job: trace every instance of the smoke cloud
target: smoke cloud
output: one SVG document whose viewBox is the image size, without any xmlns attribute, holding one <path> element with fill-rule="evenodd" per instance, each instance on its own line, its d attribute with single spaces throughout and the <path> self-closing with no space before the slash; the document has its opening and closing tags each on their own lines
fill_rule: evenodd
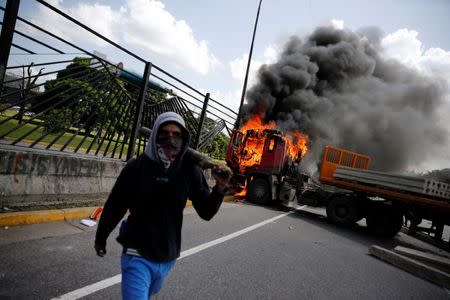
<svg viewBox="0 0 450 300">
<path fill-rule="evenodd" d="M 294 36 L 288 41 L 276 63 L 262 66 L 258 72 L 258 81 L 247 93 L 247 103 L 244 109 L 244 121 L 258 114 L 265 121 L 275 120 L 280 129 L 287 131 L 295 129 L 308 134 L 310 141 L 310 150 L 304 160 L 317 167 L 324 145 L 332 145 L 373 156 L 372 168 L 384 171 L 404 171 L 447 149 L 449 132 L 438 123 L 438 112 L 443 103 L 447 87 L 444 81 L 437 78 L 424 76 L 395 60 L 383 58 L 380 46 L 380 31 L 375 28 L 367 28 L 357 33 L 330 27 L 320 27 L 304 40 Z"/>
</svg>

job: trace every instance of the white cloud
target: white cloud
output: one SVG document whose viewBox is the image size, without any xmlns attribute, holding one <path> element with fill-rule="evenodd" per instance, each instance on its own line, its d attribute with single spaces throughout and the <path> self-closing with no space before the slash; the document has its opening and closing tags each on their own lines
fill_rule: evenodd
<svg viewBox="0 0 450 300">
<path fill-rule="evenodd" d="M 394 58 L 404 63 L 409 64 L 417 64 L 422 54 L 422 45 L 421 41 L 417 37 L 419 32 L 412 30 L 405 29 L 401 29 L 397 31 L 388 35 L 382 39 L 381 44 L 384 50 L 384 53 L 389 57 Z"/>
<path fill-rule="evenodd" d="M 64 7 L 62 0 L 53 0 L 50 4 L 65 12 L 70 16 L 84 24 L 88 25 L 101 34 L 116 41 L 119 37 L 115 32 L 115 23 L 121 16 L 120 12 L 113 11 L 111 7 L 96 3 L 91 5 L 80 2 L 77 6 L 71 7 Z M 37 10 L 32 18 L 34 23 L 48 30 L 54 34 L 72 42 L 82 40 L 89 40 L 98 46 L 106 46 L 107 43 L 84 30 L 50 10 L 43 5 L 39 5 Z"/>
<path fill-rule="evenodd" d="M 331 19 L 329 20 L 328 20 L 321 22 L 320 26 L 324 26 L 326 27 L 330 26 L 336 29 L 344 30 L 344 22 L 343 20 L 335 19 Z"/>
<path fill-rule="evenodd" d="M 340 30 L 344 29 L 344 21 L 342 20 L 333 19 L 330 21 L 331 25 L 332 26 L 337 29 L 341 29 Z"/>
<path fill-rule="evenodd" d="M 274 63 L 276 60 L 279 52 L 278 48 L 272 45 L 268 45 L 265 49 L 262 57 L 252 58 L 249 73 L 248 83 L 247 86 L 249 87 L 255 83 L 256 79 L 256 72 L 263 64 L 267 64 Z M 229 62 L 230 69 L 232 77 L 242 83 L 244 82 L 245 76 L 248 60 L 248 54 L 246 53 L 239 57 Z"/>
<path fill-rule="evenodd" d="M 433 76 L 438 76 L 448 81 L 450 88 L 450 52 L 440 48 L 430 48 L 425 50 L 421 42 L 418 38 L 418 32 L 413 30 L 401 29 L 384 37 L 381 42 L 385 56 L 396 59 L 405 64 L 416 69 L 426 75 Z"/>
<path fill-rule="evenodd" d="M 178 65 L 191 68 L 202 74 L 206 74 L 212 68 L 219 63 L 216 57 L 210 53 L 206 40 L 196 41 L 192 30 L 184 20 L 177 20 L 166 10 L 162 2 L 150 0 L 127 0 L 127 20 L 124 25 L 128 29 L 123 33 L 124 41 L 141 47 L 170 59 Z"/>
<path fill-rule="evenodd" d="M 237 113 L 238 111 L 241 97 L 242 89 L 242 85 L 239 89 L 227 91 L 226 92 L 216 91 L 213 93 L 215 98 L 220 99 L 221 104 L 222 104 Z M 235 115 L 227 110 L 220 108 L 229 115 L 234 117 Z M 232 121 L 229 117 L 225 117 L 228 121 Z M 218 107 L 218 105 L 214 103 L 214 106 Z"/>
<path fill-rule="evenodd" d="M 109 38 L 117 42 L 131 46 L 136 46 L 166 58 L 172 63 L 179 67 L 191 69 L 204 75 L 221 62 L 210 52 L 207 41 L 203 40 L 198 40 L 187 22 L 183 20 L 177 20 L 165 7 L 163 2 L 155 0 L 127 0 L 125 4 L 116 10 L 106 4 L 98 4 L 78 3 L 71 7 L 67 6 L 61 0 L 54 0 L 53 5 L 66 12 L 71 16 Z M 93 39 L 92 35 L 60 17 L 41 5 L 32 19 L 38 24 L 45 28 L 51 28 L 52 32 L 72 41 L 85 41 L 92 42 L 99 46 L 108 46 L 105 42 L 98 39 Z"/>
<path fill-rule="evenodd" d="M 236 79 L 237 87 L 236 89 L 225 92 L 216 91 L 214 94 L 225 105 L 237 113 L 238 111 L 242 94 L 242 89 L 248 61 L 248 53 L 243 53 L 240 57 L 236 58 L 229 62 L 230 71 L 233 79 Z M 265 48 L 262 56 L 252 58 L 247 85 L 247 90 L 256 83 L 256 74 L 258 69 L 264 64 L 274 63 L 277 59 L 279 54 L 279 50 L 275 45 L 270 45 Z M 228 114 L 232 115 L 229 111 Z"/>
<path fill-rule="evenodd" d="M 431 48 L 426 50 L 421 58 L 421 64 L 422 68 L 431 73 L 441 74 L 443 77 L 448 79 L 450 86 L 450 51 L 446 51 L 442 49 L 438 48 Z"/>
<path fill-rule="evenodd" d="M 241 82 L 245 81 L 244 80 L 247 62 L 248 60 L 248 54 L 243 54 L 241 57 L 233 59 L 233 60 L 229 62 L 230 69 L 232 77 L 237 80 Z M 253 59 L 250 66 L 252 70 L 253 69 L 254 69 L 255 64 L 259 63 Z"/>
<path fill-rule="evenodd" d="M 264 49 L 264 56 L 265 63 L 272 63 L 276 61 L 279 53 L 279 51 L 275 46 L 271 45 L 270 45 Z"/>
</svg>

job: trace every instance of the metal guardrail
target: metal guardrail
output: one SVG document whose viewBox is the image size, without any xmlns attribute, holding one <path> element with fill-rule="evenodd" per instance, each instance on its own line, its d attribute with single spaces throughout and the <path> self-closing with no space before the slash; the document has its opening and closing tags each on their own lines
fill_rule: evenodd
<svg viewBox="0 0 450 300">
<path fill-rule="evenodd" d="M 84 49 L 76 42 L 62 37 L 52 32 L 52 28 L 44 28 L 23 16 L 19 15 L 19 0 L 7 0 L 5 7 L 0 7 L 3 16 L 0 53 L 0 142 L 19 146 L 77 153 L 123 159 L 127 159 L 142 152 L 147 142 L 137 135 L 137 127 L 144 126 L 151 128 L 157 115 L 166 111 L 175 111 L 183 116 L 193 137 L 193 144 L 202 150 L 225 128 L 234 124 L 236 117 L 236 113 L 197 89 L 159 67 L 100 34 L 45 1 L 35 0 L 36 4 L 63 18 L 76 29 L 85 32 L 88 36 L 106 43 L 115 50 L 121 63 L 114 63 L 108 60 L 99 53 Z M 141 67 L 142 73 L 130 72 L 123 65 L 133 64 Z M 26 56 L 28 63 L 20 63 Z"/>
<path fill-rule="evenodd" d="M 338 179 L 340 179 L 373 185 L 399 191 L 404 191 L 419 194 L 432 196 L 444 199 L 450 199 L 450 185 L 445 183 L 423 178 L 411 176 L 393 174 L 375 171 L 352 168 L 344 167 L 337 167 L 333 176 Z"/>
</svg>

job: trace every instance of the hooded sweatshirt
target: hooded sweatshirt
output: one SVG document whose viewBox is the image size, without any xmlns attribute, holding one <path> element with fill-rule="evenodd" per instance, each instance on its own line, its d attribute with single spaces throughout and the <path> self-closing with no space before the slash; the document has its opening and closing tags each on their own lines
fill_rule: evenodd
<svg viewBox="0 0 450 300">
<path fill-rule="evenodd" d="M 152 160 L 155 161 L 160 162 L 160 159 L 157 153 L 156 139 L 158 131 L 162 124 L 173 123 L 177 124 L 182 129 L 183 141 L 183 145 L 179 154 L 177 160 L 180 161 L 184 155 L 189 145 L 190 140 L 190 136 L 189 132 L 186 128 L 184 120 L 181 116 L 174 112 L 167 112 L 158 116 L 158 117 L 155 121 L 152 132 L 150 136 L 144 153 Z"/>
<path fill-rule="evenodd" d="M 192 202 L 194 208 L 202 219 L 209 220 L 216 214 L 223 200 L 223 194 L 214 188 L 210 191 L 201 169 L 184 158 L 185 153 L 189 144 L 190 135 L 181 116 L 172 112 L 160 114 L 155 122 L 144 153 L 136 159 L 131 159 L 122 170 L 105 204 L 99 223 L 96 235 L 96 243 L 106 247 L 106 240 L 112 231 L 129 210 L 130 214 L 117 239 L 124 247 L 136 249 L 141 256 L 159 262 L 163 262 L 179 258 L 181 245 L 181 232 L 183 217 L 183 213 L 188 197 Z M 176 159 L 169 168 L 165 169 L 157 153 L 156 138 L 159 128 L 168 123 L 174 123 L 182 127 L 183 143 L 182 148 Z"/>
</svg>

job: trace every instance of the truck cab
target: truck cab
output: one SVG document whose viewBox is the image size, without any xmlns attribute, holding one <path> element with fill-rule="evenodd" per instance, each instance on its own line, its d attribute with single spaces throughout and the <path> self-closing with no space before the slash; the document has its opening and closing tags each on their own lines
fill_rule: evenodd
<svg viewBox="0 0 450 300">
<path fill-rule="evenodd" d="M 298 165 L 298 159 L 292 159 L 288 153 L 288 144 L 283 133 L 277 130 L 269 129 L 264 129 L 256 130 L 250 129 L 244 133 L 237 130 L 233 130 L 230 140 L 226 158 L 227 164 L 233 171 L 233 177 L 231 181 L 235 193 L 247 189 L 247 200 L 261 204 L 267 204 L 273 201 L 280 200 L 287 205 L 291 202 L 295 202 L 296 198 L 296 192 L 295 187 L 288 182 L 288 173 L 293 171 L 294 165 Z"/>
</svg>

